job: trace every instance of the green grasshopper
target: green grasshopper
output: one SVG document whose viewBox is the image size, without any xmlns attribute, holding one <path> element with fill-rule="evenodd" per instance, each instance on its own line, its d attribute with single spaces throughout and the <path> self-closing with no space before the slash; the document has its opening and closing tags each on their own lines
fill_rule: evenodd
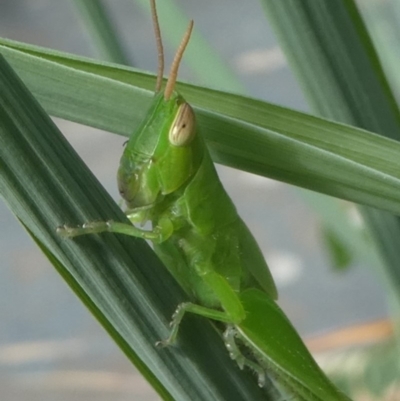
<svg viewBox="0 0 400 401">
<path fill-rule="evenodd" d="M 170 336 L 157 344 L 166 346 L 175 342 L 180 322 L 186 313 L 193 313 L 225 324 L 224 340 L 232 358 L 236 360 L 240 368 L 248 366 L 257 372 L 259 385 L 264 385 L 266 370 L 274 380 L 298 399 L 327 401 L 349 400 L 330 383 L 311 356 L 289 321 L 275 302 L 277 298 L 277 290 L 270 272 L 258 245 L 246 225 L 238 215 L 234 205 L 221 184 L 203 138 L 197 128 L 193 110 L 183 97 L 174 90 L 179 65 L 193 27 L 192 20 L 176 54 L 165 89 L 161 92 L 163 69 L 163 53 L 154 1 L 151 1 L 159 54 L 159 67 L 155 97 L 146 117 L 130 138 L 123 153 L 117 175 L 119 191 L 127 206 L 127 215 L 131 222 L 142 224 L 150 220 L 153 229 L 147 230 L 119 222 L 90 222 L 80 227 L 61 226 L 57 231 L 62 235 L 68 237 L 94 233 L 111 232 L 124 234 L 151 240 L 155 251 L 192 301 L 179 305 L 172 319 Z M 247 349 L 251 355 L 244 356 L 242 349 Z"/>
</svg>

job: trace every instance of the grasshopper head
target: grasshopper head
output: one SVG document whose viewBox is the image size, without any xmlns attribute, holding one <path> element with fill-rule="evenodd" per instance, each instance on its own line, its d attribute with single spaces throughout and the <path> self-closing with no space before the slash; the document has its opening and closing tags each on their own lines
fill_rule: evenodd
<svg viewBox="0 0 400 401">
<path fill-rule="evenodd" d="M 201 139 L 196 136 L 195 118 L 192 108 L 181 96 L 174 92 L 168 100 L 164 99 L 164 94 L 157 95 L 149 112 L 142 124 L 129 140 L 121 159 L 118 174 L 118 185 L 120 193 L 129 208 L 133 208 L 150 206 L 161 201 L 167 195 L 179 190 L 189 179 L 197 169 L 203 153 Z"/>
</svg>

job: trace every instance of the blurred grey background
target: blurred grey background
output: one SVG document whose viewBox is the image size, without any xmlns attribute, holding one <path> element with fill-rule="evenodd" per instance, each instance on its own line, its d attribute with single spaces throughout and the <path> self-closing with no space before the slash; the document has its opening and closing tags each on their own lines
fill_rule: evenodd
<svg viewBox="0 0 400 401">
<path fill-rule="evenodd" d="M 139 375 L 104 331 L 72 293 L 4 205 L 0 202 L 0 399 L 4 401 L 115 400 L 157 400 L 158 396 Z M 322 242 L 319 219 L 312 210 L 312 205 L 303 201 L 303 192 L 284 184 L 219 166 L 221 179 L 263 249 L 280 291 L 280 303 L 301 333 L 307 336 L 386 316 L 386 305 L 380 281 L 370 267 L 356 262 L 345 272 L 334 271 Z M 303 111 L 309 110 L 269 27 L 258 1 L 224 0 L 203 1 L 179 0 L 179 4 L 188 17 L 195 19 L 195 27 L 212 45 L 243 83 L 245 92 L 251 96 Z M 98 56 L 73 1 L 51 0 L 0 0 L 0 36 L 90 57 Z M 118 202 L 115 177 L 124 138 L 56 118 L 58 126 L 106 188 Z M 157 58 L 150 17 L 134 0 L 109 0 L 104 2 L 108 7 L 123 44 L 135 67 L 151 71 L 156 71 Z M 204 85 L 184 64 L 180 78 Z M 166 44 L 167 60 L 171 59 L 174 49 Z M 358 222 L 355 208 L 350 207 L 351 216 Z"/>
</svg>

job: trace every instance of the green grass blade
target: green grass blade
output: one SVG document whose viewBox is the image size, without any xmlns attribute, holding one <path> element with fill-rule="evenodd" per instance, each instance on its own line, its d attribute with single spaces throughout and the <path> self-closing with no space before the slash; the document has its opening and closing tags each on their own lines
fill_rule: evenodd
<svg viewBox="0 0 400 401">
<path fill-rule="evenodd" d="M 294 0 L 278 2 L 262 0 L 263 4 L 292 66 L 300 80 L 311 103 L 318 114 L 373 131 L 389 138 L 400 140 L 400 115 L 399 110 L 385 77 L 367 32 L 353 0 L 321 0 L 317 2 L 308 0 L 300 2 Z M 400 221 L 397 217 L 364 207 L 363 214 L 372 231 L 386 262 L 388 281 L 395 287 L 400 301 L 400 248 L 399 244 L 400 232 Z M 350 151 L 357 151 L 357 147 L 353 147 Z M 341 144 L 346 147 L 345 139 Z"/>
<path fill-rule="evenodd" d="M 221 163 L 341 198 L 375 206 L 399 214 L 400 187 L 398 163 L 400 144 L 362 130 L 342 125 L 245 97 L 185 84 L 180 86 L 181 91 L 197 109 L 199 126 L 207 138 L 214 160 Z M 8 42 L 6 46 L 1 47 L 1 52 L 5 55 L 46 109 L 52 114 L 126 135 L 139 124 L 152 97 L 152 93 L 142 88 L 154 87 L 154 77 L 128 68 L 92 62 L 75 57 L 66 57 L 56 52 L 40 53 L 37 48 Z M 20 50 L 14 50 L 9 46 L 18 46 Z M 142 85 L 134 88 L 133 83 Z"/>
<path fill-rule="evenodd" d="M 118 34 L 109 14 L 108 13 L 106 8 L 101 0 L 74 0 L 75 3 L 81 17 L 91 36 L 94 41 L 97 48 L 102 59 L 113 62 L 127 65 L 131 64 L 129 61 L 127 56 L 118 37 Z"/>
<path fill-rule="evenodd" d="M 373 2 L 359 2 L 358 6 L 363 17 L 374 44 L 376 50 L 382 63 L 383 67 L 394 92 L 398 92 L 400 88 L 400 77 L 398 73 L 398 66 L 400 62 L 400 53 L 392 50 L 397 47 L 400 40 L 400 30 L 399 26 L 400 14 L 400 4 L 398 0 L 385 3 Z"/>
<path fill-rule="evenodd" d="M 264 6 L 285 52 L 313 108 L 319 115 L 376 132 L 394 139 L 400 139 L 400 116 L 396 102 L 389 87 L 364 25 L 352 0 L 322 0 L 317 3 L 309 0 L 299 2 L 292 0 L 281 2 L 261 1 Z"/>
<path fill-rule="evenodd" d="M 250 374 L 243 374 L 229 358 L 220 337 L 208 322 L 189 317 L 182 326 L 177 346 L 160 350 L 155 348 L 154 342 L 166 337 L 169 330 L 168 323 L 176 305 L 184 299 L 182 291 L 165 269 L 145 242 L 130 237 L 107 234 L 99 236 L 92 235 L 71 240 L 60 239 L 54 230 L 63 223 L 78 224 L 87 221 L 110 219 L 127 221 L 125 216 L 89 171 L 22 83 L 0 55 L 0 194 L 7 204 L 72 288 L 113 337 L 125 353 L 138 367 L 165 400 L 254 400 L 263 399 L 263 394 Z"/>
</svg>

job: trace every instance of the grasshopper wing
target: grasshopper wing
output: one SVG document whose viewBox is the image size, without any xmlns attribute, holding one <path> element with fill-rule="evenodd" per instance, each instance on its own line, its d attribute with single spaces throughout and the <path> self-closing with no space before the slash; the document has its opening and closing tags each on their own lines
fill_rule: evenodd
<svg viewBox="0 0 400 401">
<path fill-rule="evenodd" d="M 270 271 L 263 255 L 257 243 L 252 234 L 243 221 L 239 217 L 237 230 L 239 237 L 240 251 L 242 263 L 242 266 L 247 269 L 257 282 L 262 289 L 273 299 L 277 299 L 278 295 L 277 290 Z"/>
<path fill-rule="evenodd" d="M 242 341 L 252 350 L 259 363 L 275 378 L 278 383 L 289 390 L 301 400 L 330 401 L 350 401 L 348 397 L 338 391 L 318 366 L 288 319 L 276 303 L 260 290 L 254 289 L 248 289 L 243 292 L 240 297 L 246 312 L 246 318 L 236 328 Z"/>
</svg>

